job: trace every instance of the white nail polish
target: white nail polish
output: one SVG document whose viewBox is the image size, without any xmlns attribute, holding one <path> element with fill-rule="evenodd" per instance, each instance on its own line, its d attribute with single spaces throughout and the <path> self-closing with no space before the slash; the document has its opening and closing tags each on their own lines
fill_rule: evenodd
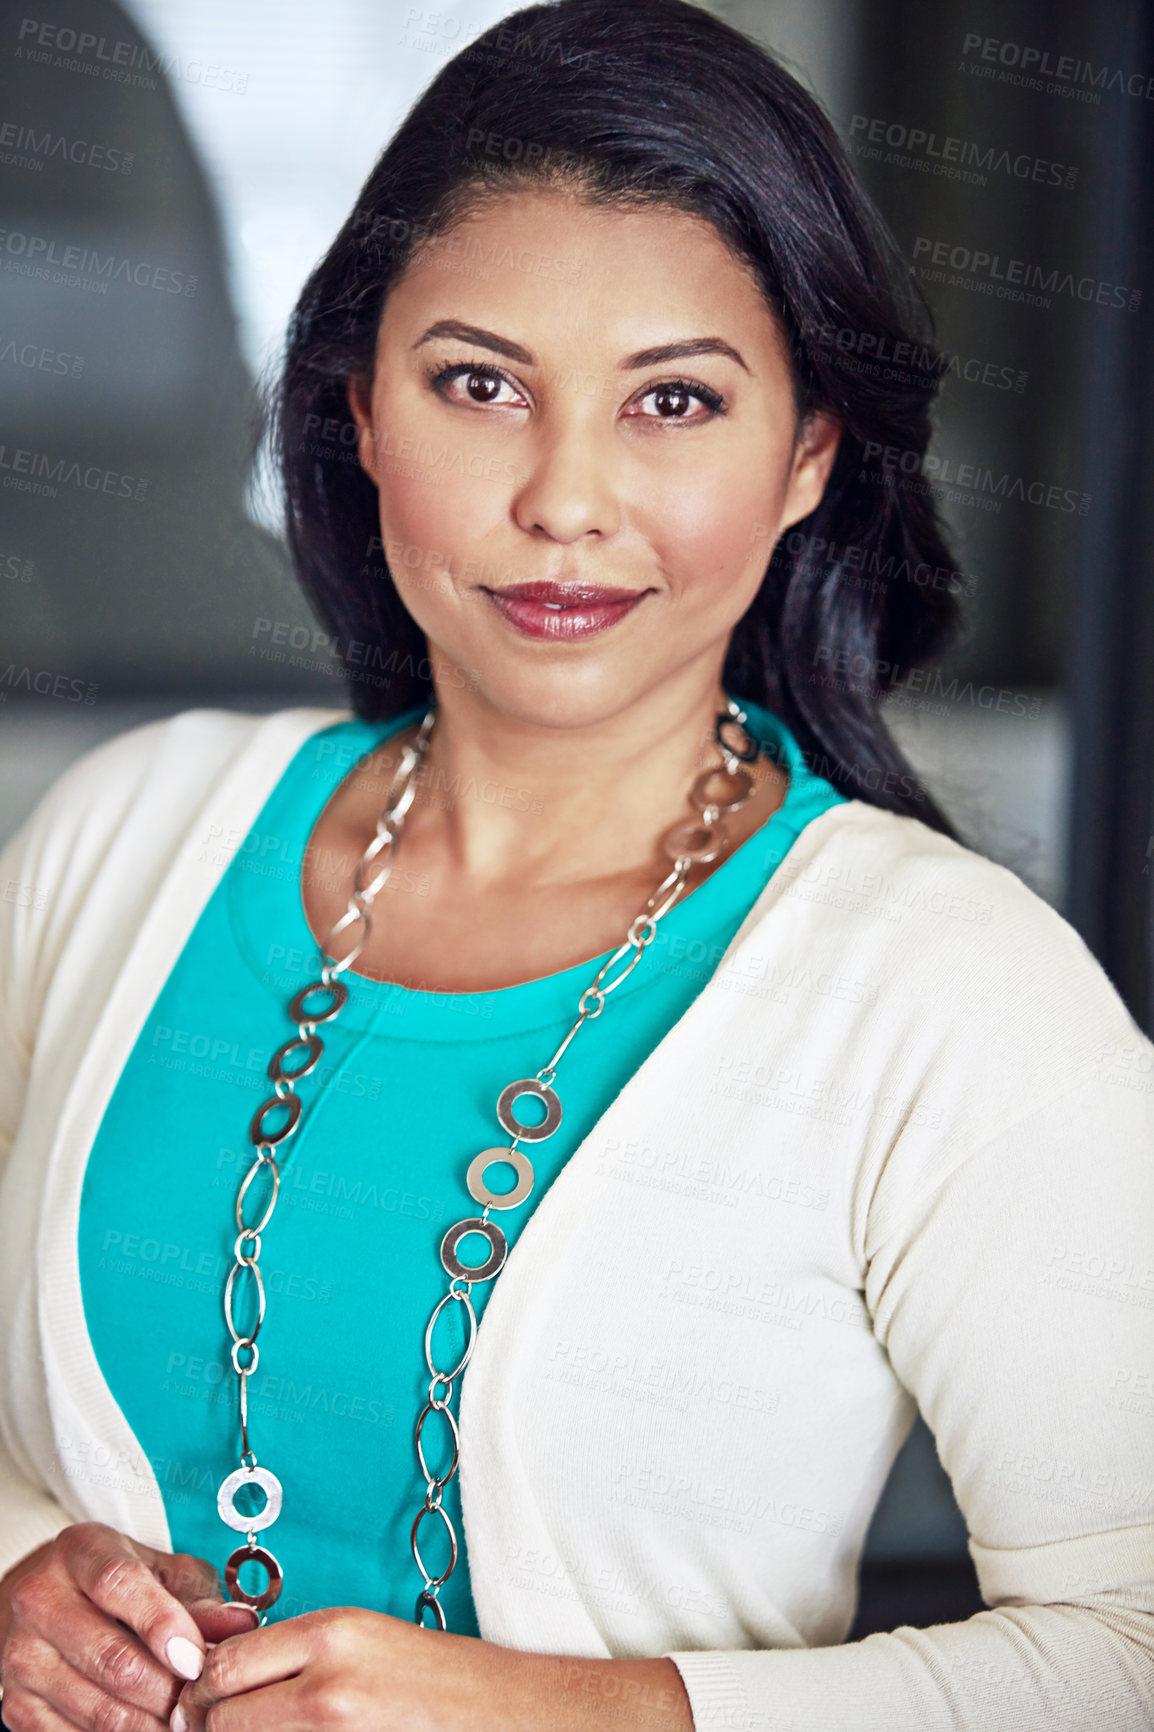
<svg viewBox="0 0 1154 1732">
<path fill-rule="evenodd" d="M 170 1725 L 172 1732 L 187 1732 L 188 1724 L 187 1715 L 178 1703 L 171 1714 Z"/>
<path fill-rule="evenodd" d="M 200 1648 L 186 1638 L 175 1636 L 168 1641 L 165 1651 L 169 1666 L 181 1677 L 188 1680 L 198 1679 L 203 1669 L 204 1656 Z M 174 1732 L 184 1732 L 182 1727 Z"/>
</svg>

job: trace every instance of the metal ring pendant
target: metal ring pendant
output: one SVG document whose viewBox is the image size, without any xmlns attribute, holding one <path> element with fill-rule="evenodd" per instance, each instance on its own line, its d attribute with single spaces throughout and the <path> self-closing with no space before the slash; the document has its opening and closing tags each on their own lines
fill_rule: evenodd
<svg viewBox="0 0 1154 1732">
<path fill-rule="evenodd" d="M 452 1277 L 463 1277 L 471 1282 L 489 1280 L 499 1272 L 507 1256 L 507 1242 L 502 1231 L 494 1222 L 475 1217 L 459 1221 L 446 1232 L 439 1247 L 442 1265 Z M 491 1247 L 490 1257 L 479 1266 L 471 1267 L 460 1260 L 455 1250 L 461 1238 L 472 1232 L 479 1233 L 487 1239 Z"/>
<path fill-rule="evenodd" d="M 704 772 L 696 778 L 690 793 L 690 803 L 699 811 L 713 810 L 719 815 L 727 815 L 739 809 L 749 798 L 753 785 L 751 777 L 747 771 L 739 768 L 731 773 L 718 766 Z M 728 798 L 715 799 L 708 792 L 710 784 L 719 781 L 730 783 L 730 794 Z"/>
<path fill-rule="evenodd" d="M 504 1089 L 498 1099 L 496 1110 L 501 1125 L 512 1137 L 527 1141 L 542 1140 L 554 1133 L 562 1118 L 562 1106 L 559 1098 L 553 1089 L 534 1078 L 524 1078 L 511 1083 Z M 524 1126 L 516 1118 L 513 1111 L 513 1103 L 520 1095 L 531 1095 L 540 1100 L 546 1108 L 546 1119 L 537 1126 Z"/>
<path fill-rule="evenodd" d="M 744 763 L 755 762 L 759 755 L 760 747 L 747 728 L 735 715 L 720 713 L 715 722 L 714 737 L 716 742 L 726 754 Z M 725 729 L 736 729 L 743 735 L 745 743 L 744 749 L 734 748 L 725 737 Z"/>
<path fill-rule="evenodd" d="M 708 863 L 720 857 L 728 845 L 724 834 L 698 821 L 688 820 L 671 828 L 663 837 L 662 846 L 667 856 L 672 860 L 687 859 L 694 864 Z"/>
<path fill-rule="evenodd" d="M 225 1567 L 225 1583 L 230 1599 L 262 1612 L 276 1602 L 280 1595 L 283 1583 L 283 1571 L 272 1553 L 262 1546 L 239 1547 L 230 1555 Z M 260 1594 L 251 1594 L 239 1584 L 239 1571 L 243 1564 L 251 1561 L 263 1566 L 268 1576 L 268 1584 Z"/>
<path fill-rule="evenodd" d="M 258 1466 L 249 1469 L 239 1468 L 225 1478 L 218 1491 L 218 1512 L 222 1521 L 235 1530 L 244 1533 L 260 1531 L 275 1522 L 281 1511 L 283 1496 L 281 1482 L 268 1470 Z M 267 1501 L 264 1508 L 255 1515 L 243 1514 L 235 1508 L 235 1497 L 241 1486 L 256 1484 L 265 1492 Z"/>
<path fill-rule="evenodd" d="M 527 1198 L 533 1189 L 535 1177 L 531 1162 L 520 1150 L 513 1148 L 491 1148 L 477 1155 L 470 1164 L 466 1174 L 466 1184 L 471 1195 L 484 1206 L 497 1209 L 507 1209 L 517 1206 Z M 506 1193 L 492 1192 L 484 1182 L 484 1172 L 490 1163 L 507 1162 L 514 1167 L 518 1175 L 516 1185 Z"/>
</svg>

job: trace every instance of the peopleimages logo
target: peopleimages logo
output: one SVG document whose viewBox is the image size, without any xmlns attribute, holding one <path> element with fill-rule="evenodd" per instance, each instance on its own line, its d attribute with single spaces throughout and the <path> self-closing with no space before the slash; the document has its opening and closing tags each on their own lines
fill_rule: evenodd
<svg viewBox="0 0 1154 1732">
<path fill-rule="evenodd" d="M 135 154 L 116 147 L 81 139 L 74 139 L 47 130 L 39 132 L 32 126 L 7 121 L 0 123 L 0 161 L 10 166 L 42 170 L 45 161 L 52 159 L 123 174 L 131 174 Z"/>
<path fill-rule="evenodd" d="M 1112 66 L 1107 62 L 1099 66 L 1071 55 L 1052 55 L 1051 50 L 968 32 L 964 37 L 960 70 L 1017 84 L 1052 94 L 1078 95 L 1081 100 L 1098 103 L 1103 89 L 1146 100 L 1154 100 L 1154 75 Z"/>
<path fill-rule="evenodd" d="M 117 40 L 25 16 L 18 25 L 16 57 L 38 64 L 46 64 L 150 90 L 158 89 L 158 79 L 153 74 L 235 94 L 245 93 L 248 74 L 221 66 L 160 52 L 140 43 Z"/>
<path fill-rule="evenodd" d="M 874 377 L 906 383 L 919 383 L 922 377 L 936 370 L 940 362 L 946 363 L 942 378 L 951 376 L 960 381 L 1023 394 L 1030 374 L 1026 371 L 983 358 L 934 349 L 910 340 L 896 340 L 888 334 L 824 325 L 817 330 L 815 341 L 823 347 L 836 347 L 842 354 L 852 357 L 849 363 L 853 370 Z"/>
<path fill-rule="evenodd" d="M 10 691 L 23 691 L 70 702 L 95 703 L 98 684 L 50 670 L 34 670 L 30 667 L 9 663 L 0 673 L 0 701 L 6 702 Z"/>
<path fill-rule="evenodd" d="M 0 442 L 0 485 L 20 491 L 56 498 L 60 485 L 141 501 L 147 496 L 148 480 L 101 467 L 25 448 L 12 448 Z"/>
<path fill-rule="evenodd" d="M 902 479 L 898 484 L 909 488 L 911 477 L 926 481 L 925 492 L 940 486 L 951 498 L 950 488 L 971 490 L 974 497 L 993 496 L 992 509 L 999 509 L 1002 499 L 1016 499 L 1022 503 L 1085 516 L 1090 512 L 1091 493 L 1057 483 L 1003 472 L 997 475 L 987 464 L 961 462 L 916 448 L 903 448 L 871 440 L 863 444 L 863 463 L 878 462 L 880 466 L 877 470 L 863 470 L 858 477 L 886 484 L 886 472 L 899 474 Z"/>
<path fill-rule="evenodd" d="M 1078 169 L 1071 165 L 949 135 L 939 135 L 934 131 L 855 113 L 850 123 L 850 145 L 856 154 L 868 160 L 880 160 L 893 165 L 912 168 L 985 186 L 990 173 L 1002 173 L 1018 179 L 1072 189 L 1077 181 Z"/>
<path fill-rule="evenodd" d="M 89 281 L 106 292 L 107 283 L 117 281 L 137 287 L 155 289 L 172 294 L 195 295 L 198 278 L 195 274 L 140 260 L 118 257 L 115 253 L 101 254 L 91 248 L 20 231 L 0 228 L 0 249 L 6 256 L 2 262 L 4 270 L 39 276 L 51 275 L 50 267 L 79 281 Z"/>
<path fill-rule="evenodd" d="M 1063 295 L 1090 304 L 1134 312 L 1141 306 L 1142 290 L 1087 276 L 1079 276 L 1056 267 L 1049 269 L 1018 258 L 1003 259 L 999 253 L 917 235 L 911 257 L 925 263 L 914 267 L 927 281 L 944 281 L 949 286 L 976 288 L 1002 299 L 1020 300 L 1048 307 L 1052 296 Z M 955 274 L 947 279 L 943 274 L 946 269 Z"/>
<path fill-rule="evenodd" d="M 0 337 L 0 365 L 10 364 L 26 370 L 35 370 L 78 378 L 83 374 L 84 358 L 57 351 L 49 347 L 32 343 L 18 343 L 16 339 Z"/>
</svg>

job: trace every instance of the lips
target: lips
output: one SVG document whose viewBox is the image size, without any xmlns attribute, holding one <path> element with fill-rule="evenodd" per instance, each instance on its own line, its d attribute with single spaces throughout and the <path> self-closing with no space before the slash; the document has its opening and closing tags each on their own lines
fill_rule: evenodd
<svg viewBox="0 0 1154 1732">
<path fill-rule="evenodd" d="M 532 580 L 518 584 L 505 586 L 491 593 L 520 600 L 567 606 L 582 604 L 600 605 L 639 597 L 642 591 L 596 585 L 578 581 Z"/>
<path fill-rule="evenodd" d="M 634 610 L 648 592 L 579 582 L 557 582 L 535 580 L 497 590 L 488 589 L 484 591 L 506 620 L 524 635 L 557 640 L 568 640 L 588 636 L 606 629 Z"/>
</svg>

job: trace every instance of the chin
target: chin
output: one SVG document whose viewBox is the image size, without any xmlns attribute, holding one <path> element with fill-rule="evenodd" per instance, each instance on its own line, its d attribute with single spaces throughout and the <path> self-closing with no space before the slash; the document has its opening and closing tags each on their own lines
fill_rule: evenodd
<svg viewBox="0 0 1154 1732">
<path fill-rule="evenodd" d="M 551 730 L 582 730 L 610 721 L 653 688 L 654 680 L 637 667 L 637 658 L 593 656 L 571 653 L 567 656 L 553 655 L 539 658 L 507 656 L 497 665 L 475 658 L 445 658 L 451 666 L 470 666 L 472 673 L 470 704 L 490 709 L 522 725 Z"/>
</svg>

